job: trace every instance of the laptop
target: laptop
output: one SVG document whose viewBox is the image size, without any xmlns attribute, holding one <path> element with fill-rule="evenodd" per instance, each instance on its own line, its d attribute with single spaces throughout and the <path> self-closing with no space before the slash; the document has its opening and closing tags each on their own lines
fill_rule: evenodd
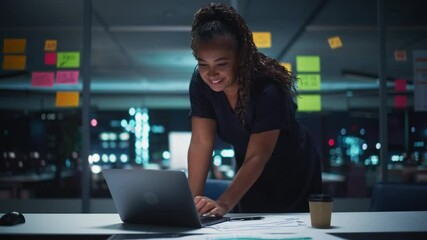
<svg viewBox="0 0 427 240">
<path fill-rule="evenodd" d="M 115 206 L 121 219 L 125 223 L 169 226 L 193 228 L 200 228 L 231 220 L 229 217 L 203 217 L 199 218 L 189 186 L 187 178 L 183 171 L 171 170 L 124 169 L 103 169 L 103 174 L 112 197 Z"/>
</svg>

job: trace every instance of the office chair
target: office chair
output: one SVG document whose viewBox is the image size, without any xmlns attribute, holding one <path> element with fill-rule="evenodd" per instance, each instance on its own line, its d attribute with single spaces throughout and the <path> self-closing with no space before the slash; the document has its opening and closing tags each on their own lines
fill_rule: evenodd
<svg viewBox="0 0 427 240">
<path fill-rule="evenodd" d="M 370 211 L 427 211 L 427 184 L 414 183 L 410 184 L 406 183 L 378 183 L 374 186 L 371 200 Z"/>
</svg>

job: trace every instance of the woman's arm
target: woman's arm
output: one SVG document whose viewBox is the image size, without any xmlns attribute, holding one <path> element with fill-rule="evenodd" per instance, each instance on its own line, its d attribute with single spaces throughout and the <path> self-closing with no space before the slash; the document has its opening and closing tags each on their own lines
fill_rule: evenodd
<svg viewBox="0 0 427 240">
<path fill-rule="evenodd" d="M 212 199 L 204 198 L 196 199 L 197 205 L 197 209 L 199 210 L 199 214 L 204 214 L 221 216 L 229 212 L 240 200 L 243 196 L 255 182 L 261 174 L 265 165 L 269 160 L 274 149 L 281 130 L 272 130 L 259 133 L 253 133 L 250 137 L 245 159 L 242 166 L 235 176 L 229 187 L 216 202 L 211 200 Z"/>
<path fill-rule="evenodd" d="M 192 130 L 192 134 L 189 148 L 188 153 L 188 179 L 190 188 L 193 196 L 200 196 L 204 194 L 204 187 L 207 176 L 211 162 L 212 158 L 212 153 L 216 135 L 216 121 L 212 119 L 196 117 L 194 115 L 191 119 Z"/>
</svg>

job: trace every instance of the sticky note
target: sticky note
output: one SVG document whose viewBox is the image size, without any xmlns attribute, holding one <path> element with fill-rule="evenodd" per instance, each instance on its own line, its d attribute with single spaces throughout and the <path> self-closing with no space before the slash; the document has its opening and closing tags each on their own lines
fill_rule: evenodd
<svg viewBox="0 0 427 240">
<path fill-rule="evenodd" d="M 402 108 L 406 108 L 407 106 L 407 96 L 405 95 L 395 95 L 394 98 L 394 107 L 397 108 L 401 109 Z"/>
<path fill-rule="evenodd" d="M 298 111 L 302 112 L 303 111 L 321 111 L 321 96 L 318 94 L 301 94 L 297 99 L 298 107 Z"/>
<path fill-rule="evenodd" d="M 395 61 L 406 61 L 407 59 L 407 57 L 406 50 L 394 50 L 394 55 Z"/>
<path fill-rule="evenodd" d="M 397 79 L 393 82 L 395 82 L 395 91 L 406 92 L 406 80 L 404 79 Z"/>
<path fill-rule="evenodd" d="M 44 59 L 45 66 L 46 65 L 56 65 L 57 61 L 57 56 L 56 52 L 45 52 Z"/>
<path fill-rule="evenodd" d="M 79 75 L 79 71 L 77 70 L 58 70 L 56 76 L 56 83 L 67 84 L 76 84 L 78 83 Z"/>
<path fill-rule="evenodd" d="M 58 107 L 77 107 L 79 104 L 79 92 L 58 92 L 56 93 L 56 97 L 55 106 Z"/>
<path fill-rule="evenodd" d="M 320 57 L 318 56 L 297 56 L 296 59 L 296 64 L 297 72 L 320 72 Z"/>
<path fill-rule="evenodd" d="M 4 55 L 3 58 L 3 69 L 6 70 L 24 70 L 26 67 L 26 55 Z"/>
<path fill-rule="evenodd" d="M 320 74 L 297 74 L 297 78 L 298 90 L 320 90 L 321 88 L 321 78 Z"/>
<path fill-rule="evenodd" d="M 340 37 L 339 36 L 336 36 L 328 38 L 328 42 L 331 49 L 341 48 L 343 45 Z"/>
<path fill-rule="evenodd" d="M 3 48 L 3 53 L 23 53 L 25 52 L 26 44 L 26 39 L 4 39 Z"/>
<path fill-rule="evenodd" d="M 292 67 L 291 63 L 287 62 L 281 62 L 280 64 L 286 68 L 289 72 L 292 72 Z"/>
<path fill-rule="evenodd" d="M 44 50 L 47 51 L 56 51 L 57 47 L 57 40 L 46 40 L 45 43 Z"/>
<path fill-rule="evenodd" d="M 58 52 L 57 55 L 57 68 L 76 68 L 80 67 L 80 52 Z"/>
<path fill-rule="evenodd" d="M 271 48 L 272 44 L 271 36 L 271 32 L 253 32 L 253 39 L 255 44 L 257 48 Z"/>
<path fill-rule="evenodd" d="M 47 87 L 52 87 L 54 82 L 54 72 L 46 72 L 41 71 L 37 72 L 32 72 L 31 81 L 32 86 L 36 86 L 36 87 L 40 86 Z"/>
</svg>

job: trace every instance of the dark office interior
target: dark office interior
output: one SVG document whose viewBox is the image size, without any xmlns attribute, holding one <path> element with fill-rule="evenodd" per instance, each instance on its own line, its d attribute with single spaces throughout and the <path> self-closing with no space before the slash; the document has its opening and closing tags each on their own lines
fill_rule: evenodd
<svg viewBox="0 0 427 240">
<path fill-rule="evenodd" d="M 49 211 L 42 201 L 59 201 L 50 211 L 67 212 L 81 212 L 79 201 L 88 193 L 91 200 L 107 201 L 105 209 L 93 203 L 91 211 L 107 212 L 115 210 L 109 202 L 110 195 L 101 171 L 107 168 L 180 169 L 185 160 L 179 154 L 187 151 L 190 130 L 188 85 L 196 64 L 190 48 L 190 30 L 194 11 L 212 1 L 179 0 L 92 0 L 92 10 L 86 14 L 84 1 L 66 0 L 1 0 L 0 5 L 0 36 L 2 43 L 0 78 L 0 203 L 0 212 L 28 201 L 35 203 L 22 208 L 30 212 Z M 305 76 L 299 61 L 307 56 L 316 59 L 319 69 L 308 72 L 319 77 L 318 86 L 310 89 L 300 87 L 300 96 L 313 95 L 318 97 L 317 108 L 301 108 L 296 117 L 311 131 L 321 155 L 323 190 L 343 203 L 337 207 L 342 211 L 367 211 L 374 187 L 379 182 L 387 182 L 420 185 L 427 185 L 427 90 L 426 86 L 427 32 L 426 3 L 415 0 L 387 0 L 380 12 L 377 8 L 377 1 L 365 0 L 226 0 L 242 14 L 253 32 L 271 33 L 270 46 L 259 46 L 259 51 L 285 64 L 297 76 Z M 235 173 L 232 147 L 217 138 L 209 178 L 231 180 Z M 51 80 L 37 81 L 37 74 L 56 73 L 56 81 Z M 77 77 L 58 80 L 60 71 L 78 73 Z M 77 98 L 67 98 L 61 103 L 60 93 L 77 93 Z M 378 23 L 378 11 L 384 15 L 384 22 Z M 12 50 L 9 44 L 21 46 L 21 50 Z M 24 57 L 24 62 L 14 61 L 19 57 Z M 55 43 L 53 48 L 46 43 Z"/>
</svg>

